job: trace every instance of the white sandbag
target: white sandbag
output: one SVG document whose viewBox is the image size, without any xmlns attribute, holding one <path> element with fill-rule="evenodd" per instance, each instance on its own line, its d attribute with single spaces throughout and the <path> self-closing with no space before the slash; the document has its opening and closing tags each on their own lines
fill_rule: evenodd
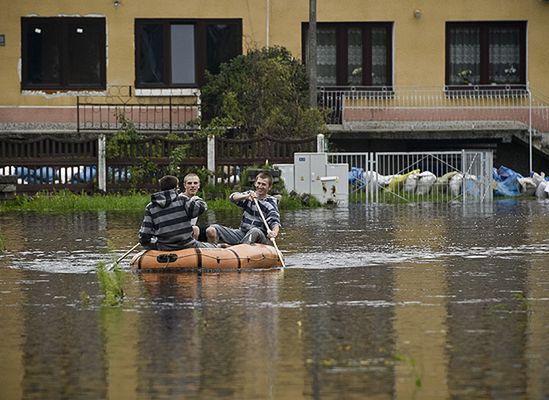
<svg viewBox="0 0 549 400">
<path fill-rule="evenodd" d="M 549 196 L 549 192 L 547 190 L 549 186 L 549 184 L 545 181 L 544 181 L 540 183 L 537 188 L 535 194 L 538 199 L 544 199 L 548 197 Z"/>
<path fill-rule="evenodd" d="M 384 187 L 388 185 L 390 183 L 392 176 L 386 176 L 379 174 L 375 171 L 365 171 L 363 174 L 365 182 L 366 181 L 368 185 L 370 182 L 377 183 L 378 186 Z"/>
<path fill-rule="evenodd" d="M 404 192 L 410 193 L 414 193 L 417 186 L 418 177 L 419 173 L 411 173 L 406 179 L 406 180 L 403 187 Z"/>
<path fill-rule="evenodd" d="M 465 197 L 479 198 L 481 192 L 480 183 L 478 177 L 474 175 L 468 174 L 466 174 L 464 178 L 463 186 L 464 192 Z"/>
<path fill-rule="evenodd" d="M 545 173 L 541 171 L 541 175 L 535 172 L 532 175 L 532 179 L 536 187 L 542 182 L 545 181 Z"/>
<path fill-rule="evenodd" d="M 450 192 L 452 196 L 459 196 L 461 193 L 462 184 L 463 180 L 463 176 L 460 172 L 451 177 L 449 184 Z"/>
<path fill-rule="evenodd" d="M 429 171 L 425 171 L 420 173 L 418 177 L 419 178 L 417 184 L 416 190 L 416 194 L 421 195 L 426 195 L 430 192 L 432 187 L 437 179 L 436 175 Z"/>
</svg>

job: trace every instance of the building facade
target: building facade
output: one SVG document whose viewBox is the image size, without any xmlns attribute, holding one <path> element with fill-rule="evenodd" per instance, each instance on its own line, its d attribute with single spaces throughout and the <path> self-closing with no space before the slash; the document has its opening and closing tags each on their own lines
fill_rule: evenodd
<svg viewBox="0 0 549 400">
<path fill-rule="evenodd" d="M 317 81 L 319 89 L 319 105 L 334 110 L 330 122 L 343 137 L 350 131 L 373 132 L 389 128 L 417 131 L 423 122 L 429 122 L 428 130 L 439 129 L 456 120 L 512 120 L 537 133 L 549 132 L 547 109 L 549 94 L 549 48 L 545 41 L 549 34 L 549 0 L 471 0 L 451 1 L 429 0 L 357 0 L 317 1 Z M 117 99 L 125 104 L 197 105 L 206 70 L 215 73 L 222 63 L 252 48 L 267 46 L 285 46 L 298 59 L 306 60 L 309 5 L 308 0 L 235 0 L 224 2 L 208 0 L 163 1 L 105 0 L 100 1 L 33 0 L 6 4 L 0 16 L 0 88 L 0 125 L 6 131 L 51 127 L 75 131 L 83 124 L 85 99 Z M 198 107 L 181 117 L 184 124 L 199 114 Z M 459 114 L 472 109 L 478 113 L 464 116 Z M 520 117 L 500 117 L 514 113 Z M 462 100 L 472 98 L 472 104 Z"/>
</svg>

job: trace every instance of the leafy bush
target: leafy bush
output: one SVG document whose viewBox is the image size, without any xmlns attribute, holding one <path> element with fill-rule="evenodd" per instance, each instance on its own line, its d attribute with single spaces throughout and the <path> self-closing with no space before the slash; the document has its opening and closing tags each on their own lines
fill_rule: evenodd
<svg viewBox="0 0 549 400">
<path fill-rule="evenodd" d="M 215 135 L 225 130 L 220 128 L 235 128 L 247 136 L 262 135 L 281 137 L 308 137 L 327 132 L 323 112 L 317 109 L 309 108 L 308 83 L 305 68 L 288 50 L 282 47 L 271 47 L 259 49 L 253 49 L 223 65 L 218 75 L 207 74 L 207 83 L 202 89 L 202 106 L 203 126 Z"/>
</svg>

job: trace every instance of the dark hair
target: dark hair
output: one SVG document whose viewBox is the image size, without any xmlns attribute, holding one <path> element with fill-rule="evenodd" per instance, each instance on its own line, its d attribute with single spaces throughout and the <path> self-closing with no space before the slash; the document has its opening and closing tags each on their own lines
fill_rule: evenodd
<svg viewBox="0 0 549 400">
<path fill-rule="evenodd" d="M 176 177 L 171 175 L 167 175 L 162 177 L 159 181 L 160 186 L 160 190 L 164 191 L 177 188 L 177 187 L 179 183 L 179 179 Z"/>
<path fill-rule="evenodd" d="M 267 179 L 269 182 L 269 186 L 272 186 L 273 182 L 273 177 L 270 172 L 262 171 L 257 174 L 255 178 L 255 182 L 259 178 L 263 179 Z"/>
</svg>

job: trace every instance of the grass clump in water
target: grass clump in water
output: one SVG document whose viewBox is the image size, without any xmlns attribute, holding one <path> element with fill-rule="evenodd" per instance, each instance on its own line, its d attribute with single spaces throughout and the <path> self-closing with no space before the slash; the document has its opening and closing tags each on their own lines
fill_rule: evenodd
<svg viewBox="0 0 549 400">
<path fill-rule="evenodd" d="M 108 270 L 104 262 L 102 261 L 98 264 L 97 273 L 101 290 L 104 295 L 103 304 L 111 306 L 117 306 L 121 304 L 125 296 L 123 288 L 123 276 L 122 271 L 120 271 L 116 265 L 112 272 Z"/>
<path fill-rule="evenodd" d="M 150 199 L 150 195 L 142 193 L 134 192 L 126 194 L 99 195 L 75 194 L 67 190 L 52 193 L 40 192 L 33 196 L 22 195 L 18 195 L 14 201 L 8 204 L 0 204 L 0 212 L 11 211 L 57 212 L 103 211 L 128 211 L 137 209 L 142 210 Z"/>
<path fill-rule="evenodd" d="M 142 212 L 150 199 L 150 194 L 139 192 L 131 192 L 124 194 L 95 195 L 75 194 L 66 190 L 52 193 L 40 192 L 33 196 L 23 195 L 18 195 L 14 201 L 9 203 L 0 203 L 0 212 L 18 211 L 29 212 L 56 212 L 60 213 L 92 211 L 99 211 Z M 216 211 L 238 209 L 228 198 L 232 190 L 227 189 L 213 193 L 204 191 L 201 197 L 206 200 L 209 209 Z M 284 193 L 279 203 L 280 209 L 295 209 L 320 207 L 320 203 L 312 196 L 308 196 L 307 202 L 298 196 L 292 196 Z"/>
</svg>

